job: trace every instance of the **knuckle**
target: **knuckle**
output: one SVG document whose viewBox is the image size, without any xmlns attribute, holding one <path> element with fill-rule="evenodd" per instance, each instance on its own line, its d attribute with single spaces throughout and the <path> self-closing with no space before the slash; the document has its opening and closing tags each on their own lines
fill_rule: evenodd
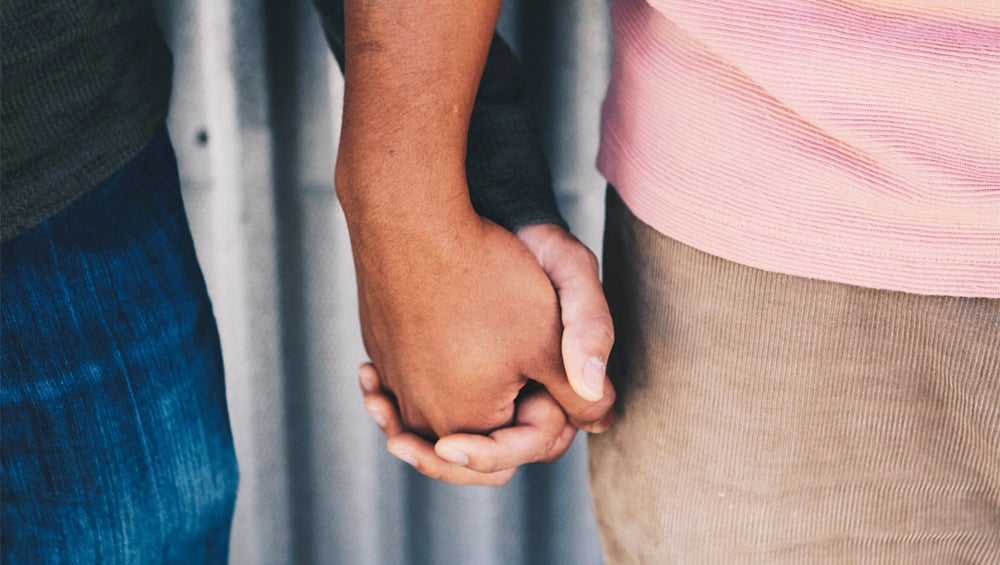
<svg viewBox="0 0 1000 565">
<path fill-rule="evenodd" d="M 605 417 L 613 408 L 615 400 L 615 395 L 613 391 L 607 393 L 591 407 L 592 413 L 598 419 Z"/>
<path fill-rule="evenodd" d="M 574 338 L 588 344 L 603 346 L 613 344 L 615 339 L 613 321 L 609 313 L 606 310 L 601 312 L 589 312 L 580 316 L 580 318 L 574 321 L 573 326 Z"/>
<path fill-rule="evenodd" d="M 574 419 L 578 422 L 588 425 L 595 424 L 604 417 L 611 408 L 614 401 L 613 397 L 609 398 L 610 395 L 606 395 L 601 399 L 584 407 L 574 415 Z"/>
<path fill-rule="evenodd" d="M 442 424 L 434 429 L 440 437 L 455 433 L 464 433 L 487 434 L 493 431 L 510 425 L 514 418 L 516 408 L 512 401 L 505 405 L 497 400 L 488 402 L 481 406 L 470 407 L 466 412 L 460 415 L 451 413 L 446 420 L 442 418 L 437 421 Z"/>
<path fill-rule="evenodd" d="M 589 271 L 597 272 L 599 267 L 599 263 L 595 254 L 583 244 L 575 244 L 568 253 L 570 260 Z"/>
<path fill-rule="evenodd" d="M 514 418 L 516 409 L 513 403 L 512 403 L 498 411 L 494 411 L 491 415 L 484 417 L 484 421 L 486 424 L 488 431 L 495 430 L 510 425 Z"/>
<path fill-rule="evenodd" d="M 590 250 L 585 248 L 586 250 L 586 262 L 589 270 L 597 274 L 600 270 L 600 264 L 598 259 L 594 253 Z"/>
<path fill-rule="evenodd" d="M 593 316 L 588 324 L 591 334 L 591 338 L 595 341 L 602 344 L 613 344 L 615 338 L 614 331 L 613 322 L 609 314 L 601 314 Z"/>
<path fill-rule="evenodd" d="M 496 455 L 489 455 L 483 456 L 479 462 L 476 466 L 479 472 L 492 472 L 498 468 L 498 461 Z"/>
<path fill-rule="evenodd" d="M 568 447 L 568 443 L 565 448 L 560 448 L 559 442 L 555 441 L 546 452 L 543 457 L 539 457 L 538 462 L 549 463 L 554 461 L 561 457 Z"/>
<path fill-rule="evenodd" d="M 419 468 L 420 472 L 429 478 L 436 480 L 445 480 L 443 471 L 439 466 L 435 465 L 424 465 Z"/>
<path fill-rule="evenodd" d="M 563 246 L 551 255 L 551 275 L 567 284 L 577 285 L 576 277 L 582 274 L 597 277 L 599 270 L 599 266 L 596 256 L 584 245 L 573 239 L 571 244 Z"/>
<path fill-rule="evenodd" d="M 559 440 L 559 436 L 548 438 L 542 447 L 533 459 L 536 462 L 548 462 L 558 457 L 557 451 Z"/>
</svg>

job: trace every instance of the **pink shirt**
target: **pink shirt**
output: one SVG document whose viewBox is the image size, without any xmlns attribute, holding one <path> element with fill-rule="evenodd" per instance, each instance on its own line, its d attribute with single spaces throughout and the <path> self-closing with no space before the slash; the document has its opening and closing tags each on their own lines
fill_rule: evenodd
<svg viewBox="0 0 1000 565">
<path fill-rule="evenodd" d="M 612 10 L 616 52 L 611 83 L 604 105 L 599 167 L 635 215 L 664 234 L 715 256 L 766 270 L 869 287 L 935 295 L 1000 297 L 1000 0 L 615 0 Z"/>
</svg>

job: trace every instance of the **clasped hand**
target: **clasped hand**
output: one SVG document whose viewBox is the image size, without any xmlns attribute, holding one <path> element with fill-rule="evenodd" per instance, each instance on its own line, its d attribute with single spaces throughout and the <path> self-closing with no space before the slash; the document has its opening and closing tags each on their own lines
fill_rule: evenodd
<svg viewBox="0 0 1000 565">
<path fill-rule="evenodd" d="M 614 391 L 603 370 L 613 341 L 613 327 L 598 277 L 596 259 L 590 251 L 564 229 L 550 224 L 521 228 L 516 237 L 487 220 L 475 221 L 442 233 L 414 234 L 355 245 L 362 333 L 371 361 L 360 368 L 360 382 L 367 410 L 388 438 L 388 450 L 427 476 L 453 483 L 497 485 L 507 483 L 521 463 L 555 460 L 567 450 L 578 428 L 600 433 L 610 425 Z"/>
</svg>

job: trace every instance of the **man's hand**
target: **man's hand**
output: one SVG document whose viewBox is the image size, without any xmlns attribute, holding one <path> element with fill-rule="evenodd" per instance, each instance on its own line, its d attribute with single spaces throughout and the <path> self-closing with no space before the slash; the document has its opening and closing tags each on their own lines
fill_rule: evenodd
<svg viewBox="0 0 1000 565">
<path fill-rule="evenodd" d="M 384 234 L 374 225 L 358 237 L 354 247 L 362 329 L 365 345 L 387 389 L 396 396 L 405 426 L 422 434 L 441 436 L 456 432 L 487 432 L 511 424 L 515 412 L 514 401 L 529 378 L 543 384 L 569 414 L 574 425 L 590 428 L 607 415 L 615 395 L 602 370 L 610 344 L 610 322 L 592 257 L 581 244 L 560 229 L 567 239 L 537 238 L 538 247 L 547 251 L 550 264 L 564 267 L 562 287 L 570 290 L 571 306 L 563 315 L 574 334 L 604 337 L 595 355 L 600 362 L 597 373 L 588 373 L 586 362 L 579 360 L 583 347 L 567 347 L 575 379 L 567 380 L 560 351 L 562 332 L 556 292 L 535 256 L 515 236 L 492 223 L 471 215 L 468 221 L 438 226 L 432 221 L 396 222 Z M 578 322 L 598 324 L 588 332 L 577 332 Z M 558 250 L 575 244 L 575 255 L 559 255 Z M 575 298 L 589 295 L 587 309 Z M 586 392 L 583 399 L 569 383 Z M 564 257 L 578 266 L 571 269 Z"/>
<path fill-rule="evenodd" d="M 335 184 L 347 220 L 357 274 L 363 334 L 367 348 L 387 387 L 396 395 L 404 423 L 426 434 L 445 434 L 457 431 L 484 432 L 509 424 L 515 416 L 514 401 L 529 378 L 541 382 L 577 425 L 592 426 L 606 415 L 614 398 L 594 388 L 585 399 L 576 394 L 563 373 L 560 352 L 560 319 L 554 289 L 530 252 L 511 234 L 477 216 L 471 206 L 464 165 L 471 110 L 499 10 L 499 0 L 395 2 L 388 0 L 348 0 L 345 5 L 345 100 Z"/>
<path fill-rule="evenodd" d="M 430 222 L 419 222 L 410 230 L 396 223 L 391 233 L 377 234 L 370 231 L 362 235 L 355 248 L 362 330 L 366 348 L 388 390 L 395 394 L 406 427 L 428 435 L 444 435 L 460 431 L 485 433 L 513 422 L 514 402 L 528 378 L 542 383 L 564 402 L 582 425 L 592 425 L 602 418 L 611 404 L 606 401 L 590 402 L 578 397 L 565 379 L 559 348 L 561 330 L 555 290 L 529 250 L 509 232 L 475 216 L 468 223 L 437 226 Z"/>
<path fill-rule="evenodd" d="M 390 451 L 428 476 L 453 483 L 494 485 L 506 483 L 519 465 L 532 462 L 553 460 L 564 454 L 576 431 L 551 396 L 538 389 L 518 398 L 514 426 L 495 431 L 488 436 L 459 434 L 444 437 L 434 446 L 421 437 L 405 431 L 396 404 L 383 388 L 380 378 L 373 366 L 367 364 L 361 367 L 360 380 L 366 407 L 389 439 L 388 446 Z M 595 385 L 585 383 L 587 366 L 593 358 L 603 366 L 613 342 L 613 327 L 597 273 L 596 257 L 565 230 L 552 224 L 523 227 L 517 234 L 534 256 L 558 290 L 563 322 L 562 351 L 566 369 L 574 388 L 588 395 L 587 389 Z M 612 413 L 608 412 L 600 421 L 588 428 L 590 432 L 603 432 L 611 423 Z M 604 388 L 603 402 L 613 402 L 614 393 L 601 370 L 599 382 Z"/>
<path fill-rule="evenodd" d="M 514 424 L 487 435 L 457 434 L 445 437 L 435 445 L 424 438 L 407 431 L 403 425 L 396 405 L 383 388 L 374 367 L 369 362 L 360 367 L 359 378 L 367 409 L 388 439 L 387 447 L 392 454 L 409 464 L 426 476 L 455 484 L 473 484 L 497 487 L 508 482 L 513 476 L 518 466 L 528 462 L 547 462 L 557 459 L 569 448 L 577 429 L 568 423 L 565 414 L 546 391 L 536 388 L 518 398 Z"/>
</svg>

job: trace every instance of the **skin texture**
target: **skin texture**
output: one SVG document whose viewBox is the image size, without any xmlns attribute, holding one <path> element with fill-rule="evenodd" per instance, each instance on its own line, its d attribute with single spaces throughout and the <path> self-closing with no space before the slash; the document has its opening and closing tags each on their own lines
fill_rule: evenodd
<svg viewBox="0 0 1000 565">
<path fill-rule="evenodd" d="M 495 431 L 488 435 L 472 434 L 454 434 L 441 439 L 436 445 L 421 436 L 407 431 L 403 425 L 397 407 L 381 384 L 373 365 L 366 363 L 359 369 L 359 378 L 367 409 L 388 439 L 387 448 L 393 455 L 409 464 L 426 476 L 455 484 L 473 484 L 499 487 L 511 479 L 519 465 L 530 462 L 548 462 L 556 459 L 568 449 L 577 429 L 567 422 L 564 412 L 544 390 L 536 389 L 524 394 L 517 404 L 516 418 L 512 425 Z"/>
<path fill-rule="evenodd" d="M 359 371 L 359 380 L 367 409 L 387 438 L 389 451 L 429 477 L 459 484 L 501 485 L 510 480 L 519 465 L 531 462 L 547 462 L 556 459 L 568 449 L 576 430 L 554 399 L 542 389 L 525 390 L 517 403 L 514 424 L 485 436 L 476 434 L 454 434 L 441 438 L 436 445 L 416 434 L 408 433 L 403 426 L 397 404 L 383 386 L 373 365 L 366 362 Z M 522 228 L 517 234 L 544 268 L 558 291 L 564 326 L 562 347 L 568 367 L 574 358 L 583 360 L 609 352 L 613 342 L 613 326 L 597 275 L 596 258 L 579 241 L 557 226 L 541 225 Z M 599 434 L 611 426 L 613 413 L 609 413 L 600 421 L 588 430 Z"/>
<path fill-rule="evenodd" d="M 471 206 L 464 172 L 465 146 L 473 100 L 499 10 L 499 2 L 348 0 L 345 9 L 346 51 L 344 116 L 335 182 L 347 218 L 357 275 L 362 330 L 365 345 L 379 376 L 379 392 L 398 409 L 401 428 L 429 438 L 461 432 L 490 433 L 527 418 L 551 434 L 559 420 L 583 427 L 602 426 L 615 397 L 602 368 L 610 347 L 610 329 L 573 328 L 574 334 L 589 336 L 594 352 L 566 354 L 562 325 L 568 308 L 560 309 L 551 272 L 563 264 L 554 248 L 575 250 L 570 255 L 588 266 L 590 282 L 561 281 L 567 287 L 600 288 L 591 254 L 568 234 L 529 229 L 552 268 L 546 270 L 526 241 L 477 216 Z M 521 392 L 530 379 L 545 387 L 534 395 Z M 596 358 L 589 371 L 583 370 L 590 355 Z"/>
<path fill-rule="evenodd" d="M 514 401 L 529 378 L 556 386 L 565 381 L 558 345 L 560 337 L 559 312 L 554 289 L 530 253 L 511 233 L 482 220 L 461 240 L 425 244 L 415 234 L 389 248 L 357 255 L 362 331 L 366 348 L 389 389 L 397 396 L 403 420 L 409 428 L 429 436 L 465 431 L 489 431 L 511 423 L 514 413 Z"/>
</svg>

